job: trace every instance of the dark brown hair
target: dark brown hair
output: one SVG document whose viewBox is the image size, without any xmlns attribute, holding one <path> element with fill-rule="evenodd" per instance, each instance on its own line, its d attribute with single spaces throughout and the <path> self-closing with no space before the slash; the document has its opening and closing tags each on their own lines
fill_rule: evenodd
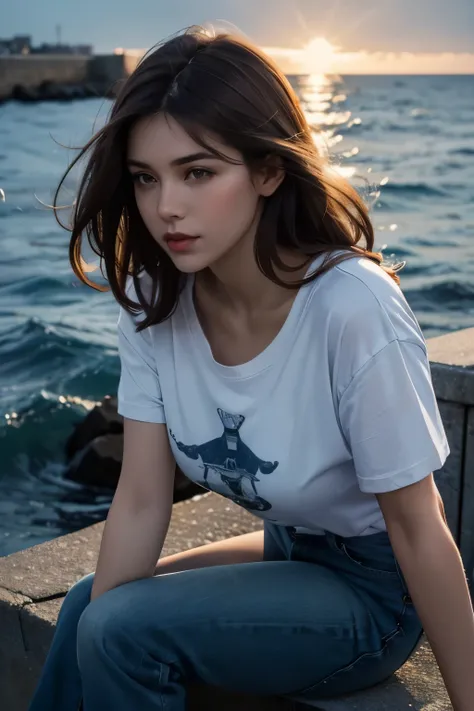
<svg viewBox="0 0 474 711">
<path fill-rule="evenodd" d="M 382 254 L 373 252 L 374 236 L 368 208 L 356 189 L 332 169 L 328 160 L 319 154 L 297 97 L 288 80 L 271 60 L 246 40 L 227 34 L 211 35 L 200 28 L 191 28 L 158 46 L 146 55 L 120 89 L 107 121 L 79 153 L 60 182 L 54 200 L 55 209 L 61 186 L 72 167 L 90 152 L 71 219 L 70 261 L 74 272 L 81 281 L 99 290 L 107 289 L 89 280 L 81 254 L 82 235 L 86 235 L 92 249 L 101 259 L 101 268 L 117 301 L 131 312 L 145 311 L 138 330 L 164 320 L 172 314 L 178 301 L 183 276 L 145 228 L 137 207 L 131 178 L 126 168 L 127 141 L 130 128 L 141 117 L 162 112 L 174 118 L 196 142 L 215 154 L 216 150 L 205 142 L 204 135 L 211 135 L 240 152 L 250 170 L 270 158 L 279 159 L 285 172 L 283 181 L 271 197 L 266 198 L 255 241 L 255 256 L 261 271 L 275 283 L 288 288 L 295 288 L 318 277 L 336 264 L 357 254 L 373 259 L 399 283 L 394 267 L 382 266 Z M 273 266 L 286 270 L 278 254 L 278 246 L 297 250 L 310 258 L 324 254 L 320 268 L 308 279 L 289 283 L 277 276 Z M 145 300 L 137 274 L 143 269 L 150 275 L 153 285 L 151 300 Z M 140 304 L 130 300 L 125 291 L 127 275 L 132 275 Z"/>
</svg>

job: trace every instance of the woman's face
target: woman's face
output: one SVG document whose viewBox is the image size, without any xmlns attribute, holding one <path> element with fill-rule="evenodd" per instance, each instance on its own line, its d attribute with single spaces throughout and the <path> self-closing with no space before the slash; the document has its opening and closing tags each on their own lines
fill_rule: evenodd
<svg viewBox="0 0 474 711">
<path fill-rule="evenodd" d="M 253 240 L 261 209 L 261 198 L 272 193 L 280 181 L 262 173 L 252 177 L 239 152 L 214 140 L 208 139 L 208 143 L 230 158 L 238 160 L 239 164 L 228 163 L 214 156 L 194 141 L 173 118 L 159 114 L 140 119 L 131 130 L 128 145 L 128 168 L 132 176 L 138 209 L 147 228 L 154 239 L 170 257 L 181 272 L 195 272 L 210 266 L 226 255 L 245 239 Z M 191 239 L 181 239 L 185 234 Z"/>
</svg>

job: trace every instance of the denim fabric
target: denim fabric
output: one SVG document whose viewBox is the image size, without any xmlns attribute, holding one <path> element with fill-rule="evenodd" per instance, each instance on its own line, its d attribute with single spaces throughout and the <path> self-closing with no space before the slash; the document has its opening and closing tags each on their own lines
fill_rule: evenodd
<svg viewBox="0 0 474 711">
<path fill-rule="evenodd" d="M 295 533 L 293 528 L 265 524 L 265 560 L 283 560 L 312 563 L 332 571 L 347 584 L 364 604 L 364 614 L 360 616 L 358 607 L 353 607 L 352 649 L 350 643 L 340 646 L 332 658 L 333 671 L 294 694 L 289 694 L 290 698 L 310 705 L 320 700 L 369 688 L 389 677 L 404 664 L 414 651 L 423 633 L 422 626 L 411 599 L 405 579 L 395 556 L 387 532 L 381 532 L 374 535 L 344 538 L 327 531 L 322 537 Z"/>
<path fill-rule="evenodd" d="M 187 682 L 205 682 L 225 689 L 266 696 L 283 696 L 307 703 L 372 686 L 391 675 L 409 658 L 423 631 L 386 533 L 343 539 L 330 533 L 320 536 L 296 535 L 292 529 L 265 523 L 264 561 L 203 568 L 161 575 L 122 584 L 90 602 L 93 573 L 81 579 L 69 591 L 60 610 L 55 636 L 28 711 L 77 711 L 83 699 L 84 711 L 185 711 Z"/>
</svg>

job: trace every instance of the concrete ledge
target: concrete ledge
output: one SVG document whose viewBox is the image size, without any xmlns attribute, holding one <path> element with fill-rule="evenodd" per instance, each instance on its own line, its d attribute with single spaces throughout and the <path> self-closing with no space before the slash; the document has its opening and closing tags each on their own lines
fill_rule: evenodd
<svg viewBox="0 0 474 711">
<path fill-rule="evenodd" d="M 439 400 L 455 402 L 461 405 L 474 406 L 474 327 L 430 339 L 427 342 L 434 387 Z"/>
<path fill-rule="evenodd" d="M 51 642 L 59 610 L 67 590 L 80 578 L 95 569 L 104 522 L 0 559 L 0 684 L 3 711 L 26 711 Z M 436 663 L 427 642 L 423 640 L 422 644 L 403 668 L 387 682 L 365 692 L 334 700 L 321 702 L 315 707 L 321 711 L 400 711 L 405 708 L 414 711 L 448 711 L 451 707 Z M 163 556 L 263 527 L 261 521 L 222 497 L 212 494 L 205 494 L 175 505 L 167 539 L 163 552 Z M 206 687 L 194 687 L 190 692 L 189 711 L 267 711 L 293 711 L 299 707 L 280 699 L 260 699 L 228 694 Z"/>
</svg>

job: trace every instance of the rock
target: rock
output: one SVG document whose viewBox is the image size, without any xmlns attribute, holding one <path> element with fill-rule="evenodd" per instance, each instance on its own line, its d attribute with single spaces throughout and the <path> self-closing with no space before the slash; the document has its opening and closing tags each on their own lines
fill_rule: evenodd
<svg viewBox="0 0 474 711">
<path fill-rule="evenodd" d="M 107 434 L 118 434 L 123 433 L 123 417 L 117 413 L 117 399 L 114 397 L 106 396 L 100 404 L 92 409 L 82 421 L 76 426 L 74 431 L 66 443 L 66 453 L 67 461 L 70 461 L 78 452 L 82 450 L 93 440 L 97 437 Z"/>
<path fill-rule="evenodd" d="M 64 84 L 45 79 L 38 87 L 26 87 L 22 85 L 16 85 L 13 89 L 11 98 L 25 102 L 48 101 L 69 101 L 75 99 L 81 99 L 91 97 L 96 97 L 100 94 L 95 86 L 91 83 L 83 84 Z"/>
<path fill-rule="evenodd" d="M 39 94 L 42 100 L 54 100 L 57 98 L 58 86 L 54 81 L 44 80 L 40 85 L 38 89 Z"/>
<path fill-rule="evenodd" d="M 81 85 L 71 85 L 63 84 L 61 85 L 57 85 L 57 93 L 55 99 L 61 101 L 68 101 L 79 98 L 84 98 L 84 93 Z"/>
<path fill-rule="evenodd" d="M 89 97 L 93 97 L 95 98 L 101 95 L 98 90 L 97 87 L 90 83 L 87 83 L 83 85 L 84 97 L 88 98 Z"/>
<path fill-rule="evenodd" d="M 38 89 L 34 88 L 29 88 L 22 85 L 14 85 L 12 92 L 12 98 L 19 101 L 28 102 L 33 102 L 41 100 L 40 93 Z"/>
<path fill-rule="evenodd" d="M 96 437 L 73 459 L 65 475 L 69 479 L 89 485 L 115 489 L 120 475 L 123 451 L 123 434 L 108 434 Z"/>
<path fill-rule="evenodd" d="M 119 479 L 121 469 L 123 452 L 123 434 L 106 434 L 95 438 L 82 450 L 76 454 L 65 474 L 66 478 L 88 485 L 111 489 L 115 489 Z M 189 480 L 180 469 L 176 466 L 173 503 L 185 500 L 205 491 L 202 487 Z"/>
<path fill-rule="evenodd" d="M 87 485 L 112 489 L 116 488 L 120 474 L 123 454 L 123 417 L 117 413 L 117 401 L 115 397 L 106 396 L 100 404 L 93 408 L 84 419 L 76 427 L 66 444 L 66 457 L 69 465 L 64 477 Z M 205 491 L 202 487 L 189 480 L 180 469 L 176 466 L 174 489 L 174 503 L 182 501 Z"/>
</svg>

